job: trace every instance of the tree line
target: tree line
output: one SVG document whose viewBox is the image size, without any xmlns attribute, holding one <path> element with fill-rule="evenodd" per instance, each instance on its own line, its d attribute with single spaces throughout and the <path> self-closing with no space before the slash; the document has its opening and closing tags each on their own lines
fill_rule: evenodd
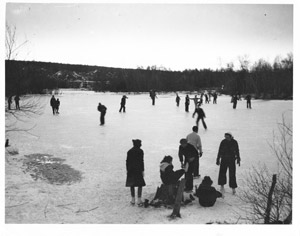
<svg viewBox="0 0 300 236">
<path fill-rule="evenodd" d="M 232 63 L 228 63 L 226 68 L 214 70 L 209 69 L 176 71 L 168 70 L 154 66 L 145 68 L 132 69 L 116 68 L 95 66 L 66 64 L 43 62 L 28 61 L 6 60 L 5 65 L 6 96 L 17 94 L 33 94 L 42 93 L 46 90 L 51 90 L 61 88 L 78 88 L 88 84 L 88 88 L 97 91 L 128 92 L 146 92 L 152 89 L 165 92 L 176 91 L 197 91 L 205 89 L 215 89 L 223 93 L 228 94 L 238 93 L 243 94 L 249 93 L 261 98 L 285 99 L 293 97 L 293 56 L 290 52 L 287 57 L 282 59 L 277 57 L 272 64 L 262 59 L 254 63 L 250 68 L 248 60 L 240 60 L 240 69 L 234 71 Z"/>
</svg>

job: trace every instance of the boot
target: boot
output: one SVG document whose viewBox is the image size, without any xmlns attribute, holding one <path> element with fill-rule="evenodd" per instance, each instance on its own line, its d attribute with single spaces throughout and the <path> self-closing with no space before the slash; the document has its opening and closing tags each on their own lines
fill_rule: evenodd
<svg viewBox="0 0 300 236">
<path fill-rule="evenodd" d="M 130 201 L 131 205 L 134 205 L 135 203 L 135 197 L 132 197 L 132 200 Z"/>
</svg>

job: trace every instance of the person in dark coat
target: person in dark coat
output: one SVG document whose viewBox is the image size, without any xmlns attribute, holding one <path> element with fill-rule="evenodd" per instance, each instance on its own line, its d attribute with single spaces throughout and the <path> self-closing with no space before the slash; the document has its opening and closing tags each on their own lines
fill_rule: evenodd
<svg viewBox="0 0 300 236">
<path fill-rule="evenodd" d="M 195 167 L 194 165 L 195 161 L 195 160 L 198 156 L 198 152 L 193 145 L 188 143 L 187 141 L 188 140 L 184 138 L 180 140 L 180 144 L 178 154 L 182 169 L 186 164 L 187 163 L 189 163 L 189 166 L 187 171 L 185 174 L 186 183 L 185 186 L 185 191 L 188 192 L 192 192 L 193 188 L 193 174 Z M 184 160 L 183 158 L 184 156 Z"/>
<path fill-rule="evenodd" d="M 157 98 L 156 93 L 154 90 L 150 90 L 150 96 L 152 100 L 152 105 L 155 105 L 155 99 Z"/>
<path fill-rule="evenodd" d="M 238 98 L 238 96 L 237 95 L 233 95 L 232 100 L 231 100 L 233 104 L 233 109 L 236 109 Z"/>
<path fill-rule="evenodd" d="M 217 98 L 218 96 L 216 92 L 213 94 L 213 104 L 217 104 Z"/>
<path fill-rule="evenodd" d="M 125 95 L 124 94 L 121 100 L 121 103 L 120 104 L 121 106 L 119 110 L 120 113 L 123 109 L 123 112 L 127 112 L 124 110 L 126 109 L 125 104 L 126 106 L 126 99 L 127 99 L 129 98 Z"/>
<path fill-rule="evenodd" d="M 59 114 L 59 112 L 60 100 L 57 98 L 55 105 L 55 108 L 56 114 Z"/>
<path fill-rule="evenodd" d="M 176 184 L 183 175 L 188 169 L 188 164 L 187 162 L 184 168 L 174 171 L 174 167 L 172 163 L 173 158 L 170 156 L 165 156 L 161 162 L 160 165 L 160 176 L 162 181 L 164 185 Z"/>
<path fill-rule="evenodd" d="M 209 176 L 205 176 L 202 182 L 199 186 L 196 191 L 196 196 L 198 197 L 199 203 L 201 206 L 206 207 L 212 207 L 215 203 L 217 198 L 218 198 L 222 197 L 222 193 L 221 193 L 215 189 L 212 185 L 213 182 Z"/>
<path fill-rule="evenodd" d="M 197 114 L 198 115 L 196 120 L 196 124 L 198 128 L 199 126 L 199 122 L 201 118 L 202 123 L 204 128 L 207 129 L 207 126 L 204 120 L 204 118 L 206 118 L 205 114 L 203 110 L 200 106 L 197 106 L 192 116 L 194 119 L 195 114 Z"/>
<path fill-rule="evenodd" d="M 21 110 L 20 109 L 19 103 L 20 99 L 19 95 L 16 95 L 14 99 L 15 101 L 15 105 L 17 110 Z"/>
<path fill-rule="evenodd" d="M 100 113 L 100 125 L 104 125 L 105 123 L 105 118 L 106 110 L 107 110 L 106 106 L 105 106 L 100 103 L 99 103 L 97 108 Z"/>
<path fill-rule="evenodd" d="M 50 106 L 52 107 L 53 115 L 57 114 L 56 113 L 56 109 L 55 111 L 56 107 L 56 100 L 53 94 L 50 100 Z"/>
<path fill-rule="evenodd" d="M 9 96 L 8 99 L 8 110 L 11 110 L 12 98 L 12 96 Z"/>
<path fill-rule="evenodd" d="M 226 132 L 228 133 L 225 133 L 225 139 L 222 140 L 220 144 L 216 162 L 217 165 L 220 165 L 218 181 L 218 185 L 221 185 L 220 191 L 224 194 L 224 185 L 225 185 L 227 181 L 226 176 L 227 169 L 229 169 L 229 187 L 232 188 L 232 193 L 235 194 L 235 189 L 237 188 L 236 175 L 236 160 L 239 167 L 240 165 L 240 160 L 241 162 L 238 143 L 230 132 Z"/>
<path fill-rule="evenodd" d="M 187 96 L 186 94 L 185 101 L 185 111 L 188 112 L 189 112 L 190 99 L 188 94 Z"/>
<path fill-rule="evenodd" d="M 251 95 L 249 94 L 245 97 L 247 104 L 247 108 L 251 108 L 249 109 L 253 108 L 251 106 Z"/>
<path fill-rule="evenodd" d="M 144 153 L 142 149 L 140 147 L 142 146 L 141 141 L 142 140 L 137 139 L 133 140 L 132 139 L 133 145 L 133 147 L 127 152 L 126 167 L 127 172 L 126 187 L 130 187 L 131 194 L 132 200 L 131 199 L 131 204 L 135 205 L 135 187 L 138 187 L 138 205 L 142 205 L 142 199 L 141 201 L 142 193 L 142 187 L 146 185 L 145 181 L 144 180 Z"/>
<path fill-rule="evenodd" d="M 176 94 L 176 105 L 179 106 L 180 102 L 181 99 L 177 93 Z"/>
</svg>

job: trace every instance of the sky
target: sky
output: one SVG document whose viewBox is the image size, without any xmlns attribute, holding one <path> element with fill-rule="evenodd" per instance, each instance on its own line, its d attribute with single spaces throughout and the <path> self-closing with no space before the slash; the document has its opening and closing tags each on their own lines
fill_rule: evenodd
<svg viewBox="0 0 300 236">
<path fill-rule="evenodd" d="M 126 3 L 19 3 L 7 2 L 5 10 L 5 20 L 11 27 L 15 26 L 18 43 L 27 42 L 21 49 L 16 59 L 21 60 L 53 62 L 127 68 L 132 68 L 152 66 L 162 67 L 173 70 L 198 69 L 215 69 L 227 67 L 227 63 L 233 62 L 236 68 L 239 68 L 238 57 L 247 58 L 252 64 L 261 58 L 273 63 L 276 56 L 286 57 L 287 54 L 293 52 L 293 4 L 182 4 Z"/>
</svg>

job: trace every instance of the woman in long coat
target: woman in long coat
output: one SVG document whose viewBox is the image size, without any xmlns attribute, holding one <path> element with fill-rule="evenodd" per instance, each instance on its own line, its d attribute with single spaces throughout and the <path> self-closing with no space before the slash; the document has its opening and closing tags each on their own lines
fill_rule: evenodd
<svg viewBox="0 0 300 236">
<path fill-rule="evenodd" d="M 144 179 L 144 153 L 142 149 L 140 147 L 142 146 L 141 141 L 142 140 L 136 139 L 131 141 L 133 141 L 133 146 L 127 153 L 126 166 L 127 172 L 126 187 L 130 187 L 131 195 L 132 198 L 131 203 L 133 206 L 135 203 L 135 187 L 138 187 L 138 200 L 137 202 L 140 207 L 143 204 L 141 199 L 142 195 L 142 187 L 146 185 Z"/>
</svg>

